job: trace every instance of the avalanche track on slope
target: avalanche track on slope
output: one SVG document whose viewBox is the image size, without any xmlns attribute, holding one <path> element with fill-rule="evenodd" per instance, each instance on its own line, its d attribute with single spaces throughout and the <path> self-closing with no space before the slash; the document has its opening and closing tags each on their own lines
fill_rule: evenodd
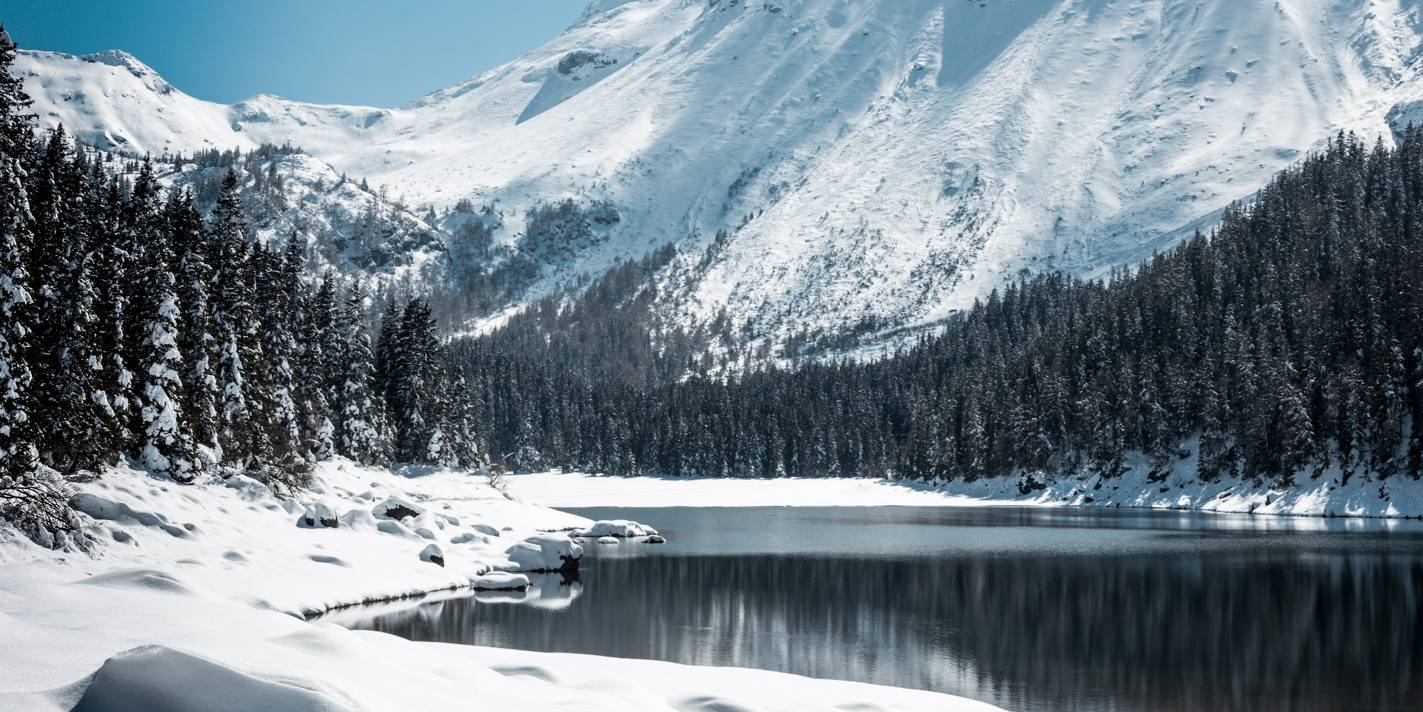
<svg viewBox="0 0 1423 712">
<path fill-rule="evenodd" d="M 670 240 L 680 242 L 691 278 L 674 302 L 685 318 L 707 317 L 725 304 L 740 323 L 753 318 L 759 334 L 842 328 L 872 315 L 891 325 L 932 322 L 1018 274 L 1054 268 L 1092 276 L 1171 244 L 1341 129 L 1378 136 L 1413 113 L 1420 34 L 1418 0 L 1282 0 L 1278 2 L 1073 0 L 595 0 L 570 30 L 526 56 L 396 109 L 318 106 L 261 95 L 227 107 L 189 98 L 121 51 L 85 57 L 26 51 L 16 63 L 45 126 L 61 122 L 96 145 L 159 153 L 290 141 L 352 175 L 366 176 L 415 205 L 496 204 L 505 218 L 495 239 L 522 246 L 526 209 L 557 200 L 608 201 L 620 219 L 545 262 L 544 283 L 600 269 Z"/>
</svg>

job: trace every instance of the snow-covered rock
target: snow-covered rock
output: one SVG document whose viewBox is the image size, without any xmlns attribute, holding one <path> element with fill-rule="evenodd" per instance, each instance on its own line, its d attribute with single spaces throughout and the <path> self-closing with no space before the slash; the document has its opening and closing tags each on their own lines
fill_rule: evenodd
<svg viewBox="0 0 1423 712">
<path fill-rule="evenodd" d="M 636 537 L 649 536 L 659 534 L 656 530 L 648 526 L 629 520 L 601 520 L 596 522 L 590 527 L 574 532 L 575 536 L 588 537 Z"/>
<path fill-rule="evenodd" d="M 379 519 L 392 519 L 398 521 L 410 517 L 417 517 L 426 511 L 402 498 L 390 497 L 373 507 L 371 511 L 372 515 Z"/>
<path fill-rule="evenodd" d="M 445 556 L 442 548 L 436 544 L 430 544 L 420 551 L 419 560 L 437 564 L 443 568 L 445 565 Z"/>
<path fill-rule="evenodd" d="M 340 521 L 335 506 L 331 501 L 322 499 L 309 506 L 306 513 L 306 526 L 318 526 L 329 528 L 338 528 Z"/>
<path fill-rule="evenodd" d="M 619 539 L 615 537 L 609 536 L 604 536 L 597 539 L 596 543 L 602 545 L 615 545 L 619 544 Z"/>
<path fill-rule="evenodd" d="M 474 579 L 471 586 L 478 591 L 513 590 L 523 590 L 531 584 L 529 578 L 524 574 L 505 572 L 490 572 Z"/>
<path fill-rule="evenodd" d="M 531 536 L 514 544 L 508 552 L 507 556 L 521 571 L 536 572 L 571 570 L 577 570 L 583 551 L 581 546 L 572 542 L 568 536 L 560 533 L 550 533 Z"/>
</svg>

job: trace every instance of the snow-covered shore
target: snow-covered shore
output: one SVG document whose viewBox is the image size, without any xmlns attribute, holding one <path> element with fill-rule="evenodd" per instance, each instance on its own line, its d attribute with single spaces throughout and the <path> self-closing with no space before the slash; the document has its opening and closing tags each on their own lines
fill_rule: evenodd
<svg viewBox="0 0 1423 712">
<path fill-rule="evenodd" d="M 1205 484 L 1194 477 L 1194 461 L 1184 460 L 1178 467 L 1162 472 L 1141 461 L 1128 461 L 1122 474 L 1106 479 L 1090 474 L 1062 477 L 1050 482 L 1033 475 L 1011 480 L 996 478 L 969 483 L 847 478 L 754 480 L 729 478 L 616 477 L 556 472 L 511 476 L 509 491 L 524 500 L 554 507 L 886 506 L 989 506 L 1022 505 L 1168 509 L 1306 517 L 1423 517 L 1423 482 L 1402 474 L 1382 480 L 1356 473 L 1346 481 L 1336 466 L 1316 477 L 1301 474 L 1293 487 L 1275 488 L 1269 484 L 1229 478 Z"/>
<path fill-rule="evenodd" d="M 81 487 L 80 505 L 95 541 L 89 551 L 48 552 L 0 525 L 0 710 L 232 710 L 253 708 L 331 710 L 479 709 L 642 710 L 989 710 L 988 706 L 939 694 L 751 671 L 414 642 L 375 632 L 352 631 L 307 615 L 350 604 L 500 583 L 523 584 L 519 571 L 555 567 L 579 548 L 559 530 L 645 534 L 634 522 L 605 525 L 501 495 L 476 474 L 439 470 L 385 471 L 338 461 L 320 466 L 313 491 L 297 501 L 277 499 L 265 486 L 242 478 L 183 486 L 136 471 L 118 468 Z M 377 517 L 399 505 L 417 511 Z"/>
</svg>

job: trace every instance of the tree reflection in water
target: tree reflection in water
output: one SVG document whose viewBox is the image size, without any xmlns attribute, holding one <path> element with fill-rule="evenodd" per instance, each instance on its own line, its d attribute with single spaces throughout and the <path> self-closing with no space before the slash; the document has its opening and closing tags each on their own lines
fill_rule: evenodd
<svg viewBox="0 0 1423 712">
<path fill-rule="evenodd" d="M 572 605 L 499 605 L 463 598 L 359 621 L 353 627 L 381 630 L 413 639 L 747 667 L 932 690 L 971 697 L 1012 710 L 1139 710 L 1152 712 L 1246 710 L 1418 710 L 1423 703 L 1423 558 L 1416 554 L 1327 552 L 1270 547 L 1255 551 L 1213 551 L 1206 536 L 1198 553 L 1128 555 L 877 557 L 712 554 L 597 557 L 578 583 L 544 580 L 542 597 Z"/>
</svg>

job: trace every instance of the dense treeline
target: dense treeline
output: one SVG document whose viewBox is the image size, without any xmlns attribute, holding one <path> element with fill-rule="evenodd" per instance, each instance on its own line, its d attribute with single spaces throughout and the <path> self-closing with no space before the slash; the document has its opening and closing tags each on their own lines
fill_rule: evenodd
<svg viewBox="0 0 1423 712">
<path fill-rule="evenodd" d="M 281 248 L 251 239 L 235 173 L 229 168 L 210 214 L 204 218 L 190 189 L 164 191 L 147 159 L 131 179 L 68 140 L 62 129 L 37 140 L 19 79 L 0 71 L 0 512 L 42 541 L 58 544 L 73 526 L 61 473 L 96 472 L 124 455 L 153 472 L 187 483 L 204 472 L 252 475 L 285 494 L 305 486 L 312 462 L 338 454 L 366 463 L 398 461 L 460 466 L 482 463 L 463 379 L 449 371 L 428 305 L 418 300 L 388 307 L 374 348 L 367 333 L 366 296 L 342 292 L 331 279 L 313 280 L 304 272 L 304 248 L 295 237 Z M 0 70 L 8 69 L 15 47 L 0 46 Z"/>
<path fill-rule="evenodd" d="M 538 333 L 490 335 L 455 349 L 482 387 L 475 392 L 495 449 L 523 469 L 558 466 L 608 472 L 762 477 L 883 475 L 967 480 L 1012 475 L 1032 487 L 1040 476 L 1092 468 L 1111 476 L 1130 453 L 1142 453 L 1163 468 L 1196 452 L 1200 478 L 1243 477 L 1283 485 L 1332 465 L 1385 476 L 1423 471 L 1423 439 L 1413 426 L 1423 402 L 1414 386 L 1423 378 L 1423 258 L 1423 135 L 1410 127 L 1397 149 L 1343 135 L 1272 182 L 1252 203 L 1228 208 L 1218 229 L 1100 282 L 1047 274 L 1009 286 L 946 324 L 942 334 L 890 359 L 763 369 L 726 378 L 684 375 L 697 361 L 683 361 L 651 378 L 593 366 L 630 363 L 625 339 L 568 339 L 591 323 L 611 325 L 640 310 L 644 293 L 598 315 L 587 312 L 584 299 L 536 307 L 520 326 Z M 654 368 L 681 351 L 666 342 L 638 349 Z M 557 348 L 510 350 L 508 343 L 538 343 L 543 338 Z M 601 356 L 559 356 L 590 344 Z"/>
</svg>

